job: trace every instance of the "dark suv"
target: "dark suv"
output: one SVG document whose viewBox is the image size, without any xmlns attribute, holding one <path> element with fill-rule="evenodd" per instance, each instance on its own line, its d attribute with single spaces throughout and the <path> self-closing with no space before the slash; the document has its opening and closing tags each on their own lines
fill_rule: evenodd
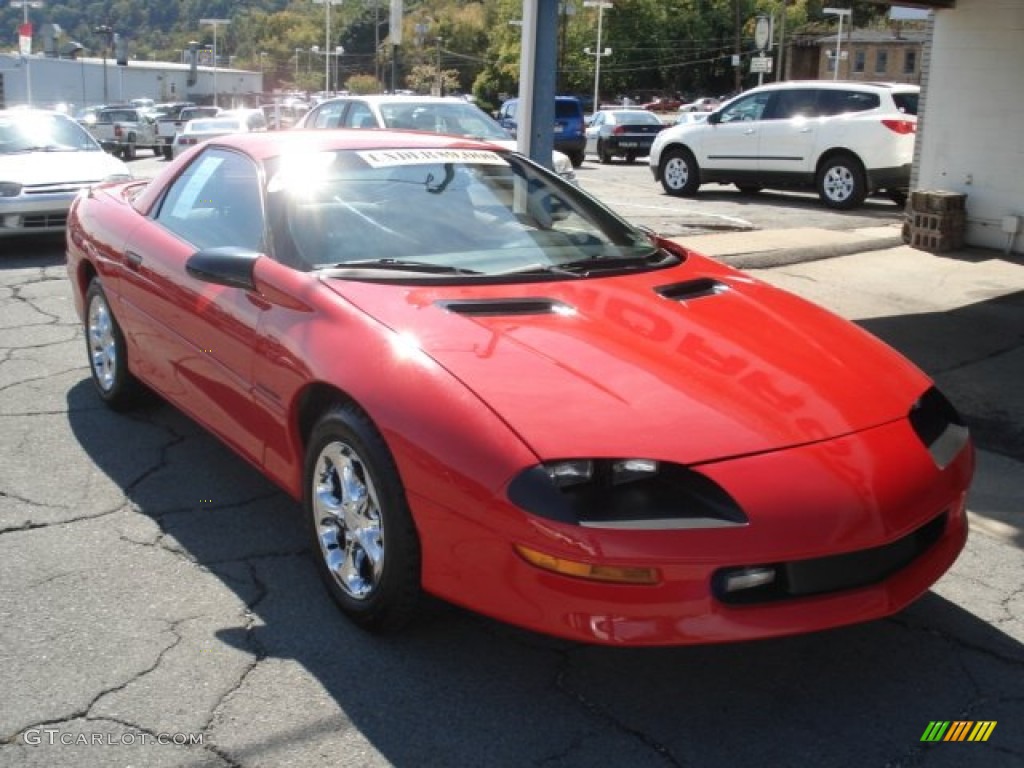
<svg viewBox="0 0 1024 768">
<path fill-rule="evenodd" d="M 556 96 L 555 106 L 554 149 L 566 153 L 575 168 L 583 164 L 586 140 L 584 130 L 584 112 L 580 99 L 570 96 Z M 498 112 L 498 121 L 507 130 L 516 136 L 518 98 L 505 101 Z"/>
</svg>

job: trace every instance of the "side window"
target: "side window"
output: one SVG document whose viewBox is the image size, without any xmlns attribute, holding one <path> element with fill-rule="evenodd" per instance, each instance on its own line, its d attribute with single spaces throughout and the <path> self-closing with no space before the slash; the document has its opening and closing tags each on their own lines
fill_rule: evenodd
<svg viewBox="0 0 1024 768">
<path fill-rule="evenodd" d="M 344 127 L 361 128 L 378 128 L 376 120 L 370 108 L 365 102 L 359 101 L 354 101 L 345 116 L 344 123 Z"/>
<path fill-rule="evenodd" d="M 837 115 L 846 113 L 866 111 L 880 106 L 880 98 L 877 93 L 851 90 L 822 90 L 821 111 L 822 115 Z"/>
<path fill-rule="evenodd" d="M 911 75 L 916 72 L 917 50 L 905 50 L 904 66 L 903 69 L 904 74 Z"/>
<path fill-rule="evenodd" d="M 198 156 L 170 187 L 154 218 L 162 226 L 200 249 L 234 246 L 256 251 L 263 251 L 264 216 L 256 167 L 249 159 L 238 153 L 221 149 L 209 149 Z"/>
<path fill-rule="evenodd" d="M 764 115 L 765 119 L 790 119 L 798 117 L 813 117 L 819 114 L 818 105 L 818 93 L 816 89 L 801 88 L 780 91 L 776 92 Z"/>
<path fill-rule="evenodd" d="M 866 50 L 859 48 L 854 51 L 854 72 L 861 73 L 865 72 L 866 62 Z"/>
<path fill-rule="evenodd" d="M 739 99 L 721 112 L 721 123 L 727 123 L 739 121 L 753 121 L 762 119 L 767 104 L 772 95 L 772 92 L 761 92 Z"/>
<path fill-rule="evenodd" d="M 333 103 L 325 104 L 317 111 L 312 122 L 312 127 L 321 129 L 338 128 L 341 122 L 341 116 L 345 106 L 344 102 Z"/>
</svg>

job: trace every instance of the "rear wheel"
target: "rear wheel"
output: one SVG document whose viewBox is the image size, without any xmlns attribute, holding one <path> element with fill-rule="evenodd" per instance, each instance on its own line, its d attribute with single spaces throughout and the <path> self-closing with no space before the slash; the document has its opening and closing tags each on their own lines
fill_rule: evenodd
<svg viewBox="0 0 1024 768">
<path fill-rule="evenodd" d="M 863 203 L 867 194 L 865 175 L 863 167 L 858 159 L 851 154 L 842 153 L 833 156 L 826 161 L 819 170 L 817 187 L 820 198 L 830 208 L 843 210 L 855 208 Z"/>
<path fill-rule="evenodd" d="M 597 146 L 597 155 L 601 164 L 609 164 L 612 160 L 612 156 L 606 149 L 603 142 L 599 140 Z"/>
<path fill-rule="evenodd" d="M 570 161 L 574 168 L 578 168 L 583 164 L 584 160 L 584 153 L 581 149 L 580 151 L 575 151 L 568 154 Z"/>
<path fill-rule="evenodd" d="M 318 569 L 333 599 L 350 619 L 367 630 L 396 629 L 413 618 L 420 595 L 420 552 L 419 541 L 398 472 L 387 445 L 366 414 L 351 404 L 331 406 L 319 419 L 312 432 L 306 456 L 304 479 L 304 503 Z"/>
<path fill-rule="evenodd" d="M 688 150 L 681 148 L 675 148 L 668 151 L 662 161 L 661 172 L 661 182 L 665 192 L 674 196 L 694 196 L 700 186 L 699 177 L 700 172 L 696 160 Z"/>
<path fill-rule="evenodd" d="M 128 359 L 124 335 L 111 310 L 98 276 L 91 281 L 85 296 L 85 339 L 88 352 L 91 376 L 97 392 L 102 400 L 114 410 L 124 410 L 135 404 L 142 387 L 128 370 Z"/>
<path fill-rule="evenodd" d="M 627 163 L 632 164 L 636 162 L 636 153 L 627 153 L 625 158 Z"/>
<path fill-rule="evenodd" d="M 168 144 L 163 147 L 162 151 L 163 157 L 167 160 L 172 160 L 172 150 L 171 145 Z"/>
<path fill-rule="evenodd" d="M 122 150 L 122 155 L 125 160 L 133 160 L 136 155 L 136 149 L 134 136 L 129 136 L 127 141 Z"/>
</svg>

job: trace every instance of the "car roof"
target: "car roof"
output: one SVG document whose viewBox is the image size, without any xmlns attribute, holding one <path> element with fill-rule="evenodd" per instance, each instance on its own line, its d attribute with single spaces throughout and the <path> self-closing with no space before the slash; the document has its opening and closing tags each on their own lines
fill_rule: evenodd
<svg viewBox="0 0 1024 768">
<path fill-rule="evenodd" d="M 839 80 L 793 80 L 784 82 L 771 83 L 756 87 L 756 90 L 767 90 L 786 89 L 796 87 L 811 87 L 823 89 L 847 89 L 854 87 L 892 91 L 920 91 L 920 85 L 906 83 L 872 81 Z"/>
<path fill-rule="evenodd" d="M 447 97 L 424 95 L 387 94 L 369 94 L 367 95 L 353 95 L 336 97 L 320 102 L 318 106 L 334 102 L 341 102 L 359 100 L 371 103 L 407 103 L 411 104 L 426 103 L 445 103 L 472 104 L 461 98 L 457 97 Z"/>
<path fill-rule="evenodd" d="M 241 149 L 258 161 L 262 162 L 287 152 L 322 152 L 340 149 L 373 150 L 466 147 L 493 149 L 496 145 L 464 138 L 414 131 L 339 129 L 326 131 L 315 129 L 294 129 L 289 131 L 236 134 L 218 139 L 213 145 Z"/>
</svg>

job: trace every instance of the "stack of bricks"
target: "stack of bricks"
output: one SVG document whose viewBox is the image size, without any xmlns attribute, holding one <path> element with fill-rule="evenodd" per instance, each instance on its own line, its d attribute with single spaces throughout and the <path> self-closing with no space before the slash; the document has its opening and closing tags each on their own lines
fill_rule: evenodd
<svg viewBox="0 0 1024 768">
<path fill-rule="evenodd" d="M 944 252 L 963 247 L 966 224 L 966 195 L 947 191 L 937 191 L 919 190 L 911 193 L 909 209 L 903 232 L 903 240 L 916 249 L 934 252 Z"/>
</svg>

